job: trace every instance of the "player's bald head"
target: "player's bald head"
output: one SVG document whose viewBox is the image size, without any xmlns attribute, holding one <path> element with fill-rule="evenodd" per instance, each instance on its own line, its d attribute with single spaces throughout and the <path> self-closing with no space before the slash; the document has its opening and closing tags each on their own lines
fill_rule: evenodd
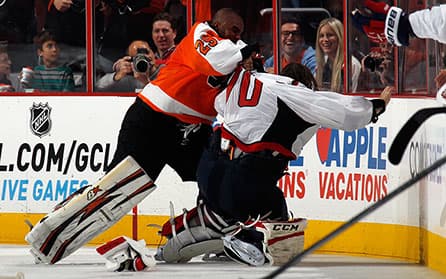
<svg viewBox="0 0 446 279">
<path fill-rule="evenodd" d="M 243 20 L 239 14 L 233 10 L 229 8 L 222 8 L 216 12 L 212 20 L 212 25 L 216 30 L 221 37 L 224 38 L 229 39 L 234 42 L 240 40 L 240 36 L 244 29 L 244 25 Z"/>
<path fill-rule="evenodd" d="M 220 9 L 215 13 L 213 18 L 212 21 L 213 23 L 220 22 L 220 23 L 229 20 L 238 20 L 242 22 L 244 22 L 243 21 L 239 14 L 232 9 L 230 8 L 224 8 Z"/>
</svg>

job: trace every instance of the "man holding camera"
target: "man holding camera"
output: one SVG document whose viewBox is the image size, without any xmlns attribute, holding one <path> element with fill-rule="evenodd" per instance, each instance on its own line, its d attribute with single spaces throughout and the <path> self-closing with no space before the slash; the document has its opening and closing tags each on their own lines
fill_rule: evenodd
<svg viewBox="0 0 446 279">
<path fill-rule="evenodd" d="M 373 47 L 368 54 L 361 59 L 361 67 L 363 72 L 369 74 L 370 79 L 369 83 L 372 87 L 376 87 L 380 88 L 394 84 L 394 70 L 393 49 L 392 45 L 384 41 L 380 43 L 378 47 Z"/>
<path fill-rule="evenodd" d="M 96 86 L 99 91 L 130 92 L 139 91 L 152 80 L 156 78 L 161 67 L 155 63 L 155 57 L 153 52 L 146 41 L 136 40 L 130 44 L 127 51 L 127 55 L 116 61 L 114 65 L 114 73 L 109 73 L 104 76 L 98 81 Z"/>
</svg>

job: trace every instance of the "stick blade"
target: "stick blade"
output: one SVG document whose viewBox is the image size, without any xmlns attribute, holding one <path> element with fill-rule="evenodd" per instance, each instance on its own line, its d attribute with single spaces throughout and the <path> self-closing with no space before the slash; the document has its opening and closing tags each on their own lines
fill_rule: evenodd
<svg viewBox="0 0 446 279">
<path fill-rule="evenodd" d="M 410 141 L 415 133 L 419 128 L 427 119 L 436 114 L 442 113 L 446 113 L 446 107 L 434 107 L 432 108 L 425 108 L 418 111 L 411 116 L 398 133 L 393 141 L 389 151 L 388 157 L 390 162 L 395 165 L 399 164 Z"/>
</svg>

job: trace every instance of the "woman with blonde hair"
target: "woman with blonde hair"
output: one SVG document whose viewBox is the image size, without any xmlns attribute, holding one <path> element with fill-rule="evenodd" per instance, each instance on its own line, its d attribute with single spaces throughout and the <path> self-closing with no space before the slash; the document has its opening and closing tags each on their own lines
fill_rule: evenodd
<svg viewBox="0 0 446 279">
<path fill-rule="evenodd" d="M 317 67 L 316 72 L 316 82 L 320 85 L 321 89 L 333 91 L 341 93 L 343 92 L 344 58 L 344 30 L 342 22 L 334 17 L 324 19 L 320 23 L 317 31 L 316 54 Z M 352 56 L 352 92 L 356 91 L 357 84 L 360 71 L 360 63 L 356 58 Z"/>
</svg>

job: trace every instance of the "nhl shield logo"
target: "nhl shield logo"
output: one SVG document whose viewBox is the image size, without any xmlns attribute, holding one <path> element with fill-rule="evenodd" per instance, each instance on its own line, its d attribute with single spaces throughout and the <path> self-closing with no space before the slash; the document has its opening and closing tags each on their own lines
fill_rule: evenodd
<svg viewBox="0 0 446 279">
<path fill-rule="evenodd" d="M 30 109 L 31 113 L 30 123 L 31 131 L 36 135 L 40 137 L 44 136 L 44 135 L 48 134 L 51 128 L 51 119 L 50 117 L 51 107 L 49 107 L 48 103 L 43 104 L 41 103 L 37 104 L 33 103 L 33 105 Z"/>
</svg>

